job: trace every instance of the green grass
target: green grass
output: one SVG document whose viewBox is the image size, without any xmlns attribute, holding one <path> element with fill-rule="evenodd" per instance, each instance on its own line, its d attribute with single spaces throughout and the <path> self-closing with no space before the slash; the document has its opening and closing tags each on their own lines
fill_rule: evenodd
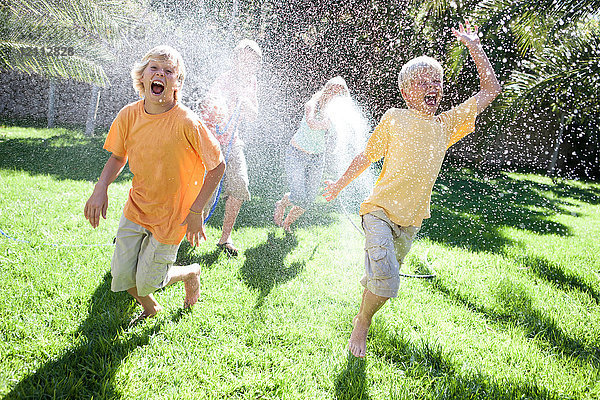
<svg viewBox="0 0 600 400">
<path fill-rule="evenodd" d="M 334 206 L 320 200 L 317 208 L 306 215 L 293 235 L 285 235 L 270 222 L 274 201 L 284 190 L 277 156 L 249 151 L 251 173 L 253 200 L 244 205 L 233 237 L 243 250 L 239 259 L 228 259 L 214 250 L 223 212 L 221 205 L 206 228 L 210 240 L 195 250 L 183 243 L 178 262 L 200 262 L 203 266 L 201 299 L 191 312 L 182 312 L 183 286 L 178 284 L 156 293 L 166 311 L 147 323 L 128 331 L 127 324 L 138 308 L 126 294 L 110 292 L 111 245 L 132 176 L 127 172 L 109 188 L 109 216 L 93 231 L 81 212 L 107 157 L 100 138 L 86 138 L 76 131 L 13 126 L 6 121 L 0 130 L 0 229 L 17 240 L 0 237 L 0 395 L 6 398 L 249 399 L 445 399 L 598 399 L 600 390 L 600 184 L 552 179 L 537 175 L 445 169 L 434 189 L 432 213 L 407 260 L 410 268 L 429 262 L 439 275 L 435 280 L 403 279 L 399 297 L 388 303 L 377 315 L 369 337 L 366 360 L 349 357 L 346 346 L 360 298 L 363 263 L 363 238 Z"/>
</svg>

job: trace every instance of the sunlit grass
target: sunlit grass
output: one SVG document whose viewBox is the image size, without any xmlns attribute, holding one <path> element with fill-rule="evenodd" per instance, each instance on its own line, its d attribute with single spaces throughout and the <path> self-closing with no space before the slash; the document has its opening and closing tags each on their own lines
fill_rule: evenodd
<svg viewBox="0 0 600 400">
<path fill-rule="evenodd" d="M 400 294 L 378 313 L 370 337 L 365 361 L 348 356 L 346 345 L 351 329 L 350 320 L 359 308 L 363 259 L 363 237 L 334 206 L 320 201 L 317 208 L 306 215 L 292 236 L 270 224 L 274 200 L 284 189 L 276 163 L 267 164 L 261 154 L 249 154 L 249 163 L 265 163 L 263 175 L 251 177 L 254 200 L 244 206 L 234 238 L 243 251 L 238 259 L 229 259 L 215 251 L 222 215 L 221 205 L 206 228 L 210 240 L 196 249 L 181 245 L 179 261 L 203 264 L 201 300 L 190 313 L 181 312 L 184 290 L 179 284 L 156 293 L 166 312 L 145 324 L 127 331 L 127 322 L 138 308 L 126 294 L 110 292 L 111 245 L 130 183 L 128 174 L 110 187 L 109 217 L 94 231 L 82 216 L 83 206 L 107 157 L 98 138 L 88 139 L 71 131 L 0 126 L 0 229 L 15 239 L 0 237 L 0 272 L 4 288 L 0 293 L 0 394 L 9 398 L 166 398 L 175 399 L 220 398 L 320 399 L 504 398 L 592 399 L 600 397 L 600 184 L 558 180 L 536 175 L 447 169 L 440 177 L 433 197 L 432 218 L 426 223 L 408 259 L 410 264 L 427 263 L 439 274 L 435 280 L 403 279 Z"/>
</svg>

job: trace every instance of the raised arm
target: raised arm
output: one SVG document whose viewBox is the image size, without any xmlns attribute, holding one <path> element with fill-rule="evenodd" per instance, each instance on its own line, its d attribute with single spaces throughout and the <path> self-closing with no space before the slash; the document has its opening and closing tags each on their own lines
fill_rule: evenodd
<svg viewBox="0 0 600 400">
<path fill-rule="evenodd" d="M 459 24 L 459 29 L 451 29 L 456 38 L 467 47 L 472 58 L 476 66 L 480 80 L 480 90 L 475 96 L 477 104 L 477 112 L 480 113 L 500 94 L 502 88 L 498 81 L 492 66 L 481 45 L 478 33 L 478 26 L 472 27 L 467 19 L 465 25 Z"/>
<path fill-rule="evenodd" d="M 123 157 L 119 157 L 112 154 L 110 158 L 107 160 L 99 179 L 95 186 L 92 194 L 86 203 L 84 210 L 84 215 L 94 229 L 99 225 L 100 215 L 105 219 L 108 205 L 108 196 L 107 194 L 108 186 L 115 180 L 122 170 L 127 162 L 127 158 Z"/>
<path fill-rule="evenodd" d="M 318 95 L 313 95 L 311 99 L 305 104 L 305 119 L 307 124 L 309 128 L 315 130 L 324 129 L 328 129 L 329 125 L 329 121 L 326 119 L 317 119 L 316 116 L 317 103 L 318 99 Z"/>
<path fill-rule="evenodd" d="M 364 172 L 369 167 L 371 163 L 363 151 L 356 156 L 352 161 L 350 165 L 343 175 L 335 182 L 325 181 L 325 189 L 323 195 L 327 201 L 334 200 L 344 187 L 345 187 Z"/>
</svg>

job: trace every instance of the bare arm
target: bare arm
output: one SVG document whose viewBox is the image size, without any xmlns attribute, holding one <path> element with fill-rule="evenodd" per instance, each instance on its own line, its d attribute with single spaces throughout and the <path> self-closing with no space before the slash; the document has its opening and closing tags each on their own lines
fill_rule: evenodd
<svg viewBox="0 0 600 400">
<path fill-rule="evenodd" d="M 240 103 L 241 113 L 246 121 L 251 122 L 255 120 L 258 116 L 258 102 L 256 96 L 252 99 L 248 97 L 242 97 L 239 99 Z"/>
<path fill-rule="evenodd" d="M 469 21 L 465 21 L 465 26 L 459 24 L 459 30 L 451 29 L 456 38 L 467 47 L 476 66 L 480 80 L 480 91 L 474 96 L 477 103 L 477 111 L 479 115 L 500 93 L 502 88 L 498 81 L 492 66 L 481 45 L 478 34 L 478 27 L 471 28 Z"/>
<path fill-rule="evenodd" d="M 336 182 L 326 181 L 326 187 L 323 195 L 328 202 L 336 198 L 344 187 L 345 187 L 364 172 L 371 164 L 370 160 L 366 156 L 363 151 L 355 157 L 346 171 Z"/>
<path fill-rule="evenodd" d="M 204 218 L 203 211 L 212 194 L 217 187 L 225 171 L 225 163 L 221 162 L 218 166 L 206 173 L 202 187 L 196 199 L 190 208 L 190 212 L 181 225 L 187 225 L 186 236 L 188 242 L 194 246 L 199 246 L 201 239 L 206 240 L 206 235 L 204 231 Z"/>
<path fill-rule="evenodd" d="M 95 228 L 99 225 L 100 217 L 101 215 L 105 220 L 108 204 L 108 197 L 107 193 L 108 187 L 117 177 L 124 167 L 127 161 L 127 158 L 115 156 L 113 153 L 110 158 L 107 160 L 99 179 L 95 186 L 92 194 L 86 203 L 84 210 L 84 216 L 89 221 L 93 228 Z"/>
<path fill-rule="evenodd" d="M 317 130 L 324 129 L 328 129 L 329 125 L 329 121 L 326 119 L 316 119 L 316 105 L 317 107 L 315 96 L 312 97 L 305 105 L 305 119 L 307 124 L 310 129 Z"/>
</svg>

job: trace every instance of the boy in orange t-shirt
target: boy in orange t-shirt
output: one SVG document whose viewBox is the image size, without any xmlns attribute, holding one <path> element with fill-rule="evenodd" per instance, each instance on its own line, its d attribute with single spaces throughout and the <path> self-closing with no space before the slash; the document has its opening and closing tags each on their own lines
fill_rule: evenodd
<svg viewBox="0 0 600 400">
<path fill-rule="evenodd" d="M 404 64 L 398 78 L 401 93 L 409 109 L 392 108 L 385 113 L 367 143 L 365 151 L 356 156 L 342 177 L 336 182 L 328 182 L 324 194 L 328 201 L 334 199 L 344 187 L 369 167 L 371 163 L 384 158 L 382 171 L 369 197 L 361 204 L 360 211 L 365 237 L 365 274 L 361 282 L 364 287 L 360 310 L 353 320 L 353 328 L 349 342 L 349 350 L 356 357 L 365 357 L 367 334 L 374 315 L 389 298 L 396 297 L 399 289 L 399 266 L 409 251 L 413 240 L 424 219 L 428 218 L 431 193 L 443 161 L 447 148 L 475 129 L 475 117 L 488 106 L 501 91 L 501 87 L 479 40 L 477 27 L 472 28 L 467 20 L 465 27 L 461 24 L 458 30 L 452 30 L 459 41 L 466 45 L 476 65 L 480 80 L 480 91 L 461 105 L 435 116 L 442 96 L 443 69 L 437 61 L 429 57 L 418 57 Z"/>
<path fill-rule="evenodd" d="M 168 46 L 157 46 L 149 51 L 131 71 L 134 87 L 143 99 L 122 108 L 111 126 L 103 147 L 111 153 L 91 196 L 85 205 L 84 214 L 95 229 L 99 224 L 100 215 L 105 219 L 108 203 L 107 188 L 117 177 L 127 162 L 134 176 L 117 234 L 116 245 L 111 265 L 112 291 L 127 291 L 142 305 L 143 311 L 131 321 L 130 326 L 154 315 L 162 309 L 152 294 L 156 290 L 178 281 L 184 281 L 186 295 L 183 308 L 194 306 L 199 296 L 200 265 L 174 266 L 179 245 L 184 236 L 196 247 L 205 238 L 202 210 L 224 173 L 225 165 L 217 140 L 205 127 L 194 112 L 177 101 L 185 78 L 185 69 L 182 57 L 176 50 Z"/>
</svg>

